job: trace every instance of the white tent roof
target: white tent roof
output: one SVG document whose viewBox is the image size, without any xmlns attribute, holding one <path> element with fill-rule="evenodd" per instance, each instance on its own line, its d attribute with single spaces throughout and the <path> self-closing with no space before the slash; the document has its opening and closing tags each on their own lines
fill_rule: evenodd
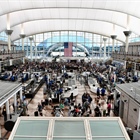
<svg viewBox="0 0 140 140">
<path fill-rule="evenodd" d="M 139 29 L 140 21 L 140 11 L 139 13 L 140 0 L 0 0 L 0 20 L 1 22 L 0 31 L 6 30 L 7 26 L 7 14 L 10 13 L 10 21 L 11 27 L 14 31 L 12 35 L 11 39 L 14 40 L 18 39 L 21 32 L 21 23 L 24 23 L 24 33 L 28 36 L 38 33 L 42 32 L 60 30 L 67 30 L 86 31 L 101 34 L 105 36 L 109 36 L 116 33 L 118 40 L 125 41 L 125 37 L 123 31 L 127 30 L 127 26 L 128 16 L 129 14 L 129 30 L 139 35 L 140 35 L 140 27 Z M 113 33 L 113 24 L 115 24 L 115 33 Z"/>
</svg>

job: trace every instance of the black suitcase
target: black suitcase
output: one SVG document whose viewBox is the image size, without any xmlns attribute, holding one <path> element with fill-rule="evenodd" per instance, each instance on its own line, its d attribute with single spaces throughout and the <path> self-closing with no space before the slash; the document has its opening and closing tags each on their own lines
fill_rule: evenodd
<svg viewBox="0 0 140 140">
<path fill-rule="evenodd" d="M 45 105 L 48 105 L 49 104 L 48 99 L 45 99 Z"/>
<path fill-rule="evenodd" d="M 34 116 L 38 116 L 38 111 L 35 111 L 34 114 Z"/>
</svg>

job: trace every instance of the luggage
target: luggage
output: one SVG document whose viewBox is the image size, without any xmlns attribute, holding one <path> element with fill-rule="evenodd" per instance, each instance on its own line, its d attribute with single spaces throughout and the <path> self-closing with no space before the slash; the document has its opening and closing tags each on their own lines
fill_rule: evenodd
<svg viewBox="0 0 140 140">
<path fill-rule="evenodd" d="M 48 105 L 49 103 L 48 99 L 45 99 L 45 105 Z"/>
<path fill-rule="evenodd" d="M 34 114 L 34 116 L 39 116 L 38 113 L 38 111 L 35 111 Z"/>
</svg>

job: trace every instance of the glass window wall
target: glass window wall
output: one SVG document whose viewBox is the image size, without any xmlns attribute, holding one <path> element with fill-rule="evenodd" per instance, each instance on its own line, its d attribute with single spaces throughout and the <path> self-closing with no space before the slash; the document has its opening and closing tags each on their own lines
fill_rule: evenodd
<svg viewBox="0 0 140 140">
<path fill-rule="evenodd" d="M 50 51 L 50 48 L 53 47 L 53 49 L 51 49 L 51 51 L 60 52 L 60 51 L 63 52 L 64 50 L 64 42 L 73 42 L 73 51 L 76 51 L 76 46 L 83 46 L 81 47 L 77 47 L 77 52 L 82 51 L 84 51 L 84 46 L 91 56 L 92 54 L 92 52 L 99 52 L 100 48 L 101 45 L 102 47 L 101 51 L 102 50 L 103 52 L 103 42 L 101 39 L 101 35 L 96 34 L 92 33 L 84 32 L 77 31 L 79 32 L 73 31 L 56 31 L 54 32 L 41 33 L 39 34 L 33 35 L 33 40 L 32 44 L 33 48 L 33 51 L 35 51 L 35 46 L 37 47 L 37 51 L 43 51 L 46 55 L 48 51 Z M 30 41 L 27 36 L 24 40 L 25 48 L 26 52 L 28 47 L 28 55 L 30 51 Z M 108 37 L 106 46 L 107 45 L 106 49 L 107 52 L 112 50 L 112 41 Z M 19 50 L 23 49 L 22 48 L 22 40 L 20 39 L 16 41 L 15 40 L 15 45 L 17 45 L 16 49 Z M 115 42 L 115 49 L 118 50 L 119 50 L 119 46 L 122 46 L 122 42 L 116 41 Z"/>
</svg>

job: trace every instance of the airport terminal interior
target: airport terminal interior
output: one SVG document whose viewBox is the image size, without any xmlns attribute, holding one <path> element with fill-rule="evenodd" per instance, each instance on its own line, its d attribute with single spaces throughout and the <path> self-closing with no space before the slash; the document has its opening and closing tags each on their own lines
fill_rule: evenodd
<svg viewBox="0 0 140 140">
<path fill-rule="evenodd" d="M 0 3 L 0 92 L 0 140 L 140 140 L 140 27 L 140 13 L 139 15 L 140 0 L 1 0 Z"/>
</svg>

